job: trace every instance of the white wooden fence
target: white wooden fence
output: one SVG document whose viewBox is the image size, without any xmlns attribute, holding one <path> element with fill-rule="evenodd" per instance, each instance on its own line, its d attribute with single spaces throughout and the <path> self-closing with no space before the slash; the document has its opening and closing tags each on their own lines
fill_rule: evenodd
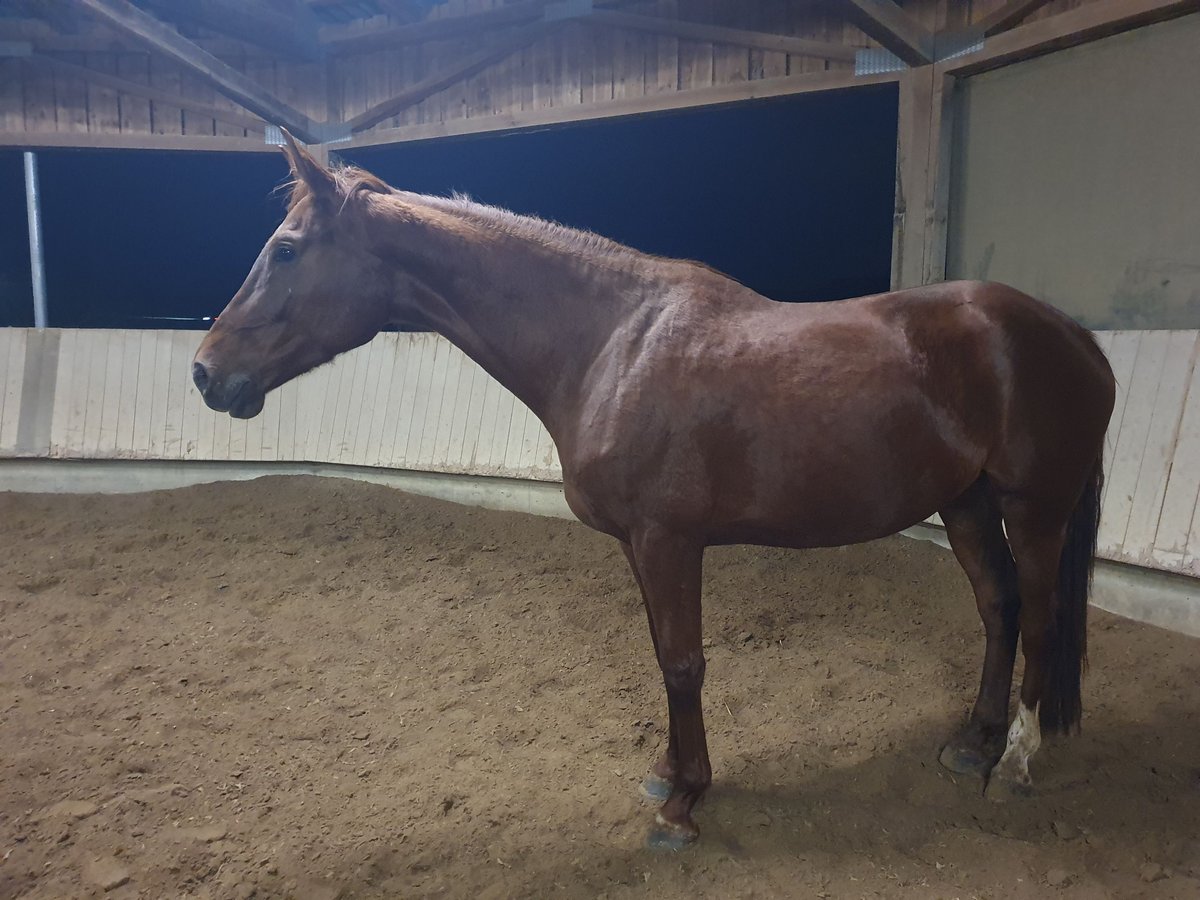
<svg viewBox="0 0 1200 900">
<path fill-rule="evenodd" d="M 4 405 L 0 409 L 0 456 L 241 461 L 277 460 L 323 462 L 453 473 L 467 473 L 553 481 L 562 479 L 556 451 L 542 424 L 525 407 L 450 343 L 432 334 L 386 334 L 270 394 L 260 416 L 244 422 L 208 410 L 190 380 L 191 361 L 202 335 L 193 331 L 60 330 L 42 333 L 51 345 L 38 351 L 57 358 L 53 373 L 41 372 L 42 384 L 36 392 L 26 390 L 21 379 L 36 368 L 26 364 L 26 348 L 39 340 L 33 331 L 0 328 L 0 373 L 4 374 Z M 49 414 L 38 441 L 28 438 L 40 429 L 26 425 L 24 442 L 19 441 L 18 419 Z M 21 410 L 21 399 L 38 394 L 38 410 Z"/>
<path fill-rule="evenodd" d="M 190 382 L 190 361 L 201 336 L 195 332 L 75 330 L 32 331 L 0 328 L 0 457 L 24 457 L 323 462 L 552 481 L 561 480 L 561 468 L 550 436 L 529 410 L 444 339 L 431 334 L 387 334 L 271 394 L 261 415 L 247 422 L 209 412 Z M 1112 364 L 1120 387 L 1106 452 L 1107 477 L 1100 537 L 1101 554 L 1109 559 L 1200 577 L 1200 339 L 1198 331 L 1103 332 L 1098 337 Z"/>
</svg>

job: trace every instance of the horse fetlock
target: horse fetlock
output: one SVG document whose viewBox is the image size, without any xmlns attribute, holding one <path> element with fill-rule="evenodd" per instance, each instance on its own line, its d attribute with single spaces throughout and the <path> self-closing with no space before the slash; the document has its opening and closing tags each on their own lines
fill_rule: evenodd
<svg viewBox="0 0 1200 900">
<path fill-rule="evenodd" d="M 678 761 L 676 755 L 669 746 L 653 766 L 650 773 L 661 780 L 673 783 L 675 779 L 678 768 Z"/>
<path fill-rule="evenodd" d="M 988 778 L 984 794 L 985 798 L 994 802 L 1004 802 L 1011 799 L 1030 796 L 1033 792 L 1033 784 L 1027 768 L 1022 768 L 1014 765 L 1008 766 L 1002 762 L 994 768 Z"/>
<path fill-rule="evenodd" d="M 669 798 L 673 790 L 673 781 L 659 776 L 653 771 L 644 778 L 639 787 L 639 792 L 644 799 L 652 802 L 663 803 Z"/>
<path fill-rule="evenodd" d="M 1040 746 L 1040 730 L 1036 706 L 1031 708 L 1021 703 L 1007 736 L 1007 744 L 1003 755 L 990 774 L 984 796 L 991 800 L 1002 801 L 1018 796 L 1026 796 L 1032 793 L 1032 782 L 1029 772 L 1029 761 Z"/>
<path fill-rule="evenodd" d="M 696 842 L 699 836 L 699 831 L 689 818 L 683 824 L 666 819 L 661 812 L 656 815 L 655 824 L 650 831 L 646 840 L 647 847 L 652 850 L 676 852 L 682 850 Z"/>
</svg>

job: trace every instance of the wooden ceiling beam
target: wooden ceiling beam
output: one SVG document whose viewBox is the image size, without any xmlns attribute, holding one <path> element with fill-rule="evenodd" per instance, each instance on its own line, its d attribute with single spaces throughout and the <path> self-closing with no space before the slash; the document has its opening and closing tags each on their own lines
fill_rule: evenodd
<svg viewBox="0 0 1200 900">
<path fill-rule="evenodd" d="M 589 24 L 598 24 L 617 28 L 669 35 L 686 39 L 750 47 L 815 58 L 854 62 L 857 48 L 842 44 L 768 33 L 669 19 L 661 17 L 602 10 L 597 10 L 579 20 Z"/>
<path fill-rule="evenodd" d="M 90 84 L 110 89 L 126 95 L 134 96 L 197 113 L 234 126 L 263 133 L 265 123 L 261 119 L 235 111 L 219 108 L 143 84 L 71 63 L 41 53 L 34 53 L 21 59 L 29 65 L 56 72 L 68 77 L 78 78 Z"/>
<path fill-rule="evenodd" d="M 160 16 L 179 22 L 187 22 L 272 51 L 286 58 L 314 61 L 323 56 L 323 49 L 317 40 L 317 27 L 315 15 L 280 15 L 258 5 L 230 0 L 148 0 L 147 5 L 156 10 Z"/>
<path fill-rule="evenodd" d="M 516 30 L 476 52 L 461 59 L 348 120 L 345 124 L 352 134 L 367 129 L 392 116 L 508 57 L 513 53 L 550 32 L 557 23 L 541 23 Z"/>
<path fill-rule="evenodd" d="M 544 127 L 628 116 L 636 116 L 703 107 L 713 107 L 768 98 L 791 96 L 810 92 L 843 90 L 900 81 L 900 71 L 858 76 L 851 72 L 834 70 L 808 74 L 767 78 L 693 90 L 650 94 L 629 98 L 514 112 L 477 118 L 459 119 L 381 129 L 356 135 L 346 147 L 353 148 L 463 135 L 517 131 L 525 128 Z"/>
<path fill-rule="evenodd" d="M 1051 0 L 1011 0 L 973 24 L 971 28 L 980 29 L 985 37 L 994 35 L 1013 27 L 1039 8 L 1047 4 Z"/>
<path fill-rule="evenodd" d="M 1158 22 L 1200 11 L 1200 0 L 1096 0 L 1086 5 L 1005 31 L 988 40 L 981 50 L 939 64 L 939 69 L 950 74 L 965 76 Z"/>
<path fill-rule="evenodd" d="M 934 58 L 934 35 L 922 26 L 918 21 L 891 0 L 840 0 L 849 18 L 865 33 L 909 65 L 918 66 L 932 62 Z"/>
<path fill-rule="evenodd" d="M 180 35 L 176 31 L 126 0 L 68 0 L 71 4 L 99 19 L 122 35 L 174 61 L 230 99 L 271 123 L 283 126 L 307 143 L 320 143 L 321 139 L 313 122 L 305 115 L 280 101 L 249 78 Z"/>
</svg>

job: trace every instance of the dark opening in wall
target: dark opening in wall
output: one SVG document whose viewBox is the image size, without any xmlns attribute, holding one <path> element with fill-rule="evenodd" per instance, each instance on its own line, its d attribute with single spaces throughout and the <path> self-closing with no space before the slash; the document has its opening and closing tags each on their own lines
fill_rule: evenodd
<svg viewBox="0 0 1200 900">
<path fill-rule="evenodd" d="M 585 228 L 648 252 L 704 261 L 774 299 L 797 301 L 835 299 L 887 289 L 889 279 L 895 166 L 896 88 L 882 86 L 528 131 L 340 151 L 343 158 L 374 171 L 399 188 L 429 193 L 462 191 L 481 201 Z M 283 216 L 282 201 L 272 190 L 288 176 L 282 155 L 173 152 L 39 150 L 49 317 L 53 327 L 205 328 L 239 288 L 260 248 Z M 32 319 L 21 153 L 0 153 L 0 325 L 29 325 Z"/>
<path fill-rule="evenodd" d="M 344 159 L 369 169 L 399 188 L 425 193 L 463 192 L 480 201 L 590 230 L 647 252 L 704 261 L 773 299 L 796 301 L 838 299 L 885 290 L 889 287 L 896 155 L 897 92 L 894 84 L 651 116 L 599 121 L 536 131 L 438 140 L 339 152 Z"/>
</svg>

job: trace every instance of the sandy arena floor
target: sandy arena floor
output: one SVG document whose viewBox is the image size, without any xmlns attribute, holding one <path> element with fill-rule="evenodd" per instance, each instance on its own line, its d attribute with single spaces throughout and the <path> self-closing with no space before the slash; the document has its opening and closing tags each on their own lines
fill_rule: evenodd
<svg viewBox="0 0 1200 900">
<path fill-rule="evenodd" d="M 1095 612 L 1083 737 L 1046 745 L 1034 764 L 1039 796 L 1006 806 L 987 803 L 976 782 L 952 777 L 935 763 L 938 747 L 972 701 L 982 649 L 981 630 L 964 577 L 946 550 L 899 538 L 851 548 L 805 553 L 746 548 L 709 551 L 706 584 L 709 673 L 705 699 L 716 783 L 698 817 L 703 840 L 682 854 L 652 855 L 641 844 L 651 817 L 635 788 L 663 741 L 665 703 L 634 584 L 616 544 L 575 524 L 455 506 L 356 483 L 306 478 L 274 478 L 135 496 L 0 495 L 0 897 L 297 898 L 471 897 L 992 897 L 1200 897 L 1200 642 Z"/>
</svg>

